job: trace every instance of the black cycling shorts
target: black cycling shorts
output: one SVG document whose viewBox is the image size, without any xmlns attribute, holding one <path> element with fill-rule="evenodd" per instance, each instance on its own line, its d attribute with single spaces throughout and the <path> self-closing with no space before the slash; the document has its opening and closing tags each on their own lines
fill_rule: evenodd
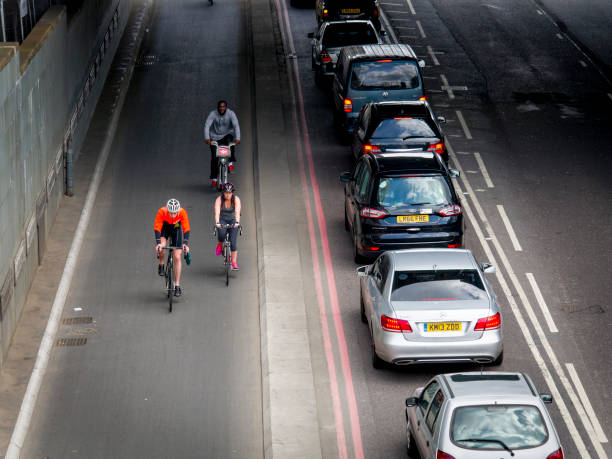
<svg viewBox="0 0 612 459">
<path fill-rule="evenodd" d="M 179 221 L 175 224 L 171 224 L 167 222 L 164 222 L 161 232 L 161 237 L 171 240 L 171 244 L 167 244 L 176 247 L 182 247 L 183 243 L 183 230 Z"/>
</svg>

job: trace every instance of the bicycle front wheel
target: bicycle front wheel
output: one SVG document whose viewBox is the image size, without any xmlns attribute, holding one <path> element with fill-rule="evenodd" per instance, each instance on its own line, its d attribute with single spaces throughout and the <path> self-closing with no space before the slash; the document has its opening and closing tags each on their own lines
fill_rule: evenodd
<svg viewBox="0 0 612 459">
<path fill-rule="evenodd" d="M 224 248 L 225 261 L 226 279 L 226 287 L 230 286 L 229 285 L 229 275 L 231 268 L 231 253 L 230 248 L 226 245 Z"/>
<path fill-rule="evenodd" d="M 170 314 L 172 311 L 173 306 L 174 290 L 175 287 L 174 282 L 175 284 L 174 275 L 174 267 L 172 262 L 169 266 L 168 273 L 168 300 L 169 304 L 168 306 Z"/>
</svg>

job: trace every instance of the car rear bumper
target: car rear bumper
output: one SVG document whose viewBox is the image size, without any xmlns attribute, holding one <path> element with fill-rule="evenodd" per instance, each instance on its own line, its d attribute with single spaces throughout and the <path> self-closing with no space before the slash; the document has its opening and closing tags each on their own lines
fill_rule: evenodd
<svg viewBox="0 0 612 459">
<path fill-rule="evenodd" d="M 420 239 L 417 234 L 410 235 L 406 238 L 406 242 L 384 242 L 376 237 L 366 237 L 359 241 L 357 251 L 362 257 L 370 259 L 376 258 L 379 254 L 385 251 L 415 248 L 447 248 L 450 246 L 461 247 L 463 243 L 463 233 L 450 232 L 452 233 L 439 233 L 435 234 L 429 233 L 422 233 Z M 367 250 L 366 247 L 377 247 L 379 250 Z"/>
<path fill-rule="evenodd" d="M 376 350 L 379 357 L 387 362 L 399 365 L 407 365 L 417 363 L 439 363 L 460 362 L 491 363 L 499 356 L 503 349 L 502 334 L 501 330 L 495 330 L 484 332 L 481 338 L 473 340 L 436 342 L 434 339 L 425 341 L 407 341 L 401 333 L 396 333 L 379 330 L 375 339 Z"/>
</svg>

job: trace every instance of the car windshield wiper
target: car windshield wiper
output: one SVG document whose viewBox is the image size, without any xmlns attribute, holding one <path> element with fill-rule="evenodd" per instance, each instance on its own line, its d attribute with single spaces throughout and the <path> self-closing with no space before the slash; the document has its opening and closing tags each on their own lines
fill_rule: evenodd
<svg viewBox="0 0 612 459">
<path fill-rule="evenodd" d="M 499 444 L 513 456 L 514 456 L 514 454 L 512 450 L 501 440 L 497 439 L 486 439 L 472 438 L 469 438 L 465 439 L 460 439 L 455 441 L 460 442 L 480 442 L 491 443 L 495 443 Z"/>
<path fill-rule="evenodd" d="M 402 140 L 405 140 L 403 141 L 410 139 L 417 138 L 421 138 L 424 136 L 405 136 L 407 137 L 403 137 Z"/>
<path fill-rule="evenodd" d="M 413 202 L 409 203 L 409 205 L 418 205 L 433 204 L 432 202 Z"/>
</svg>

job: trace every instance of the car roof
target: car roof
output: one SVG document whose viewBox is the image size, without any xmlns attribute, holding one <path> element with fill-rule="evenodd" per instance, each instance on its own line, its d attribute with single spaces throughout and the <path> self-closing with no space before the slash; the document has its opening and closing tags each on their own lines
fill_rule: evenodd
<svg viewBox="0 0 612 459">
<path fill-rule="evenodd" d="M 419 100 L 417 101 L 397 101 L 375 102 L 371 102 L 371 108 L 373 116 L 377 118 L 391 118 L 399 115 L 404 116 L 425 116 L 429 119 L 430 115 L 427 102 Z"/>
<path fill-rule="evenodd" d="M 344 47 L 342 52 L 346 54 L 348 58 L 352 60 L 361 59 L 365 60 L 370 59 L 393 58 L 398 58 L 417 59 L 417 56 L 409 45 L 401 44 L 371 44 L 367 45 L 356 45 Z"/>
<path fill-rule="evenodd" d="M 436 157 L 437 153 L 424 151 L 422 152 L 398 153 L 380 153 L 367 155 L 372 163 L 376 174 L 383 175 L 389 175 L 405 173 L 427 173 L 442 174 L 446 175 L 446 170 L 440 159 Z"/>
<path fill-rule="evenodd" d="M 441 376 L 444 381 L 448 386 L 453 397 L 474 397 L 482 399 L 484 401 L 489 397 L 493 398 L 498 397 L 508 398 L 509 397 L 536 397 L 537 393 L 531 381 L 525 374 L 516 372 L 467 372 L 459 373 L 445 374 Z"/>
<path fill-rule="evenodd" d="M 372 21 L 368 19 L 352 19 L 350 20 L 340 20 L 326 21 L 322 23 L 322 26 L 326 26 L 338 24 L 366 24 L 373 25 Z"/>
<path fill-rule="evenodd" d="M 435 264 L 437 270 L 458 269 L 475 269 L 473 254 L 467 249 L 431 248 L 424 248 L 422 249 L 406 249 L 386 252 L 394 258 L 395 270 L 417 271 L 422 270 L 431 270 Z"/>
</svg>

